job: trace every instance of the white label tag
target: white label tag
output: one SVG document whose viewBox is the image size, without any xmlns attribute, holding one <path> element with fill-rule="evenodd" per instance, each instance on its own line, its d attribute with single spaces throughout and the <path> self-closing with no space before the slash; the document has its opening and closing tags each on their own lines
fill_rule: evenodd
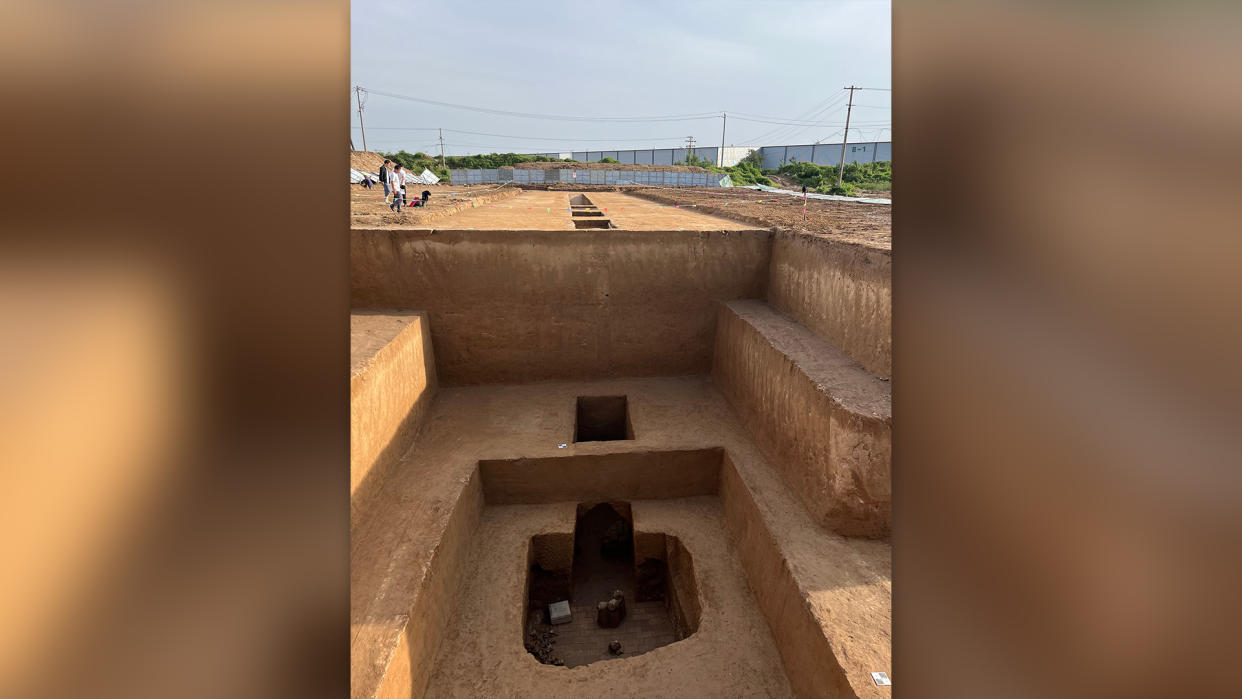
<svg viewBox="0 0 1242 699">
<path fill-rule="evenodd" d="M 876 685 L 879 686 L 891 686 L 891 681 L 885 672 L 872 672 L 871 674 Z"/>
</svg>

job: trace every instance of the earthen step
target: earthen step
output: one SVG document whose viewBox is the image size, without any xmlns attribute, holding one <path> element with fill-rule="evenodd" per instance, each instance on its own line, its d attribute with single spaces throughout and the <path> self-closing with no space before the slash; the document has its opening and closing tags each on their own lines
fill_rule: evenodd
<svg viewBox="0 0 1242 699">
<path fill-rule="evenodd" d="M 751 326 L 833 400 L 847 410 L 865 416 L 887 420 L 891 419 L 891 383 L 869 373 L 857 362 L 826 339 L 787 315 L 758 300 L 739 300 L 725 304 L 738 318 Z"/>
<path fill-rule="evenodd" d="M 874 376 L 827 340 L 761 301 L 724 302 L 720 309 L 712 373 L 718 386 L 734 406 L 761 447 L 769 453 L 784 482 L 797 494 L 813 519 L 828 530 L 847 536 L 884 537 L 889 533 L 891 489 L 891 384 Z"/>
</svg>

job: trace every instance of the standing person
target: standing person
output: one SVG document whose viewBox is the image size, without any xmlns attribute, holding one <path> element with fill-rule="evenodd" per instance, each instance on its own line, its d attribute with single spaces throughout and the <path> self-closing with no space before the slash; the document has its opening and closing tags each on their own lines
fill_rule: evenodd
<svg viewBox="0 0 1242 699">
<path fill-rule="evenodd" d="M 388 184 L 392 190 L 393 200 L 390 206 L 390 210 L 400 212 L 404 201 L 404 188 L 405 174 L 403 168 L 400 164 L 396 164 L 389 176 L 389 180 Z"/>
<path fill-rule="evenodd" d="M 389 190 L 388 179 L 389 172 L 388 167 L 391 161 L 387 159 L 385 159 L 379 170 L 378 176 L 381 184 L 383 185 L 385 197 L 385 202 L 388 203 Z"/>
</svg>

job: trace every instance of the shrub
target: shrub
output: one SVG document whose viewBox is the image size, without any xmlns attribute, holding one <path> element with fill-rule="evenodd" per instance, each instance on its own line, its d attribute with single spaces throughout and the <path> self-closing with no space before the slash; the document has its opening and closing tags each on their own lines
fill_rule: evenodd
<svg viewBox="0 0 1242 699">
<path fill-rule="evenodd" d="M 715 166 L 713 162 L 698 156 L 692 152 L 689 152 L 683 160 L 675 162 L 674 165 L 699 167 L 710 170 Z"/>
<path fill-rule="evenodd" d="M 771 186 L 772 184 L 771 180 L 762 173 L 762 171 L 751 162 L 743 160 L 738 165 L 727 168 L 713 168 L 713 171 L 721 171 L 729 173 L 732 180 L 735 185 L 761 184 Z"/>
<path fill-rule="evenodd" d="M 839 166 L 821 166 L 810 163 L 793 161 L 781 167 L 777 172 L 793 179 L 801 185 L 824 192 L 836 186 Z M 846 163 L 841 179 L 843 184 L 850 184 L 866 188 L 870 186 L 882 187 L 886 183 L 891 185 L 891 161 L 879 161 L 872 163 Z"/>
<path fill-rule="evenodd" d="M 407 171 L 416 175 L 427 169 L 431 171 L 442 180 L 447 180 L 449 174 L 447 168 L 441 166 L 438 159 L 421 152 L 412 154 L 402 150 L 395 153 L 382 153 L 383 157 L 402 165 Z"/>
<path fill-rule="evenodd" d="M 829 185 L 821 187 L 817 189 L 818 192 L 832 195 L 847 196 L 858 196 L 855 186 L 849 182 L 843 182 L 840 186 L 834 182 Z"/>
<path fill-rule="evenodd" d="M 753 166 L 757 170 L 761 170 L 763 163 L 763 155 L 761 149 L 756 149 L 742 159 L 740 163 L 748 163 Z"/>
<path fill-rule="evenodd" d="M 620 164 L 620 161 L 612 158 L 603 158 L 597 162 L 603 163 Z"/>
</svg>

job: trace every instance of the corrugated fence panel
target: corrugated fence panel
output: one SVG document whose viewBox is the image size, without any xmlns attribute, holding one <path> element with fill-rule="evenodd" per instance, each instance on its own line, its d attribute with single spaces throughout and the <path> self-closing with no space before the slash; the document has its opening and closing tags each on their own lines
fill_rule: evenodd
<svg viewBox="0 0 1242 699">
<path fill-rule="evenodd" d="M 491 184 L 505 182 L 524 184 L 563 183 L 579 185 L 625 185 L 629 184 L 690 187 L 719 186 L 726 174 L 635 170 L 580 170 L 563 168 L 547 170 L 491 169 L 450 170 L 450 182 L 456 184 Z"/>
</svg>

